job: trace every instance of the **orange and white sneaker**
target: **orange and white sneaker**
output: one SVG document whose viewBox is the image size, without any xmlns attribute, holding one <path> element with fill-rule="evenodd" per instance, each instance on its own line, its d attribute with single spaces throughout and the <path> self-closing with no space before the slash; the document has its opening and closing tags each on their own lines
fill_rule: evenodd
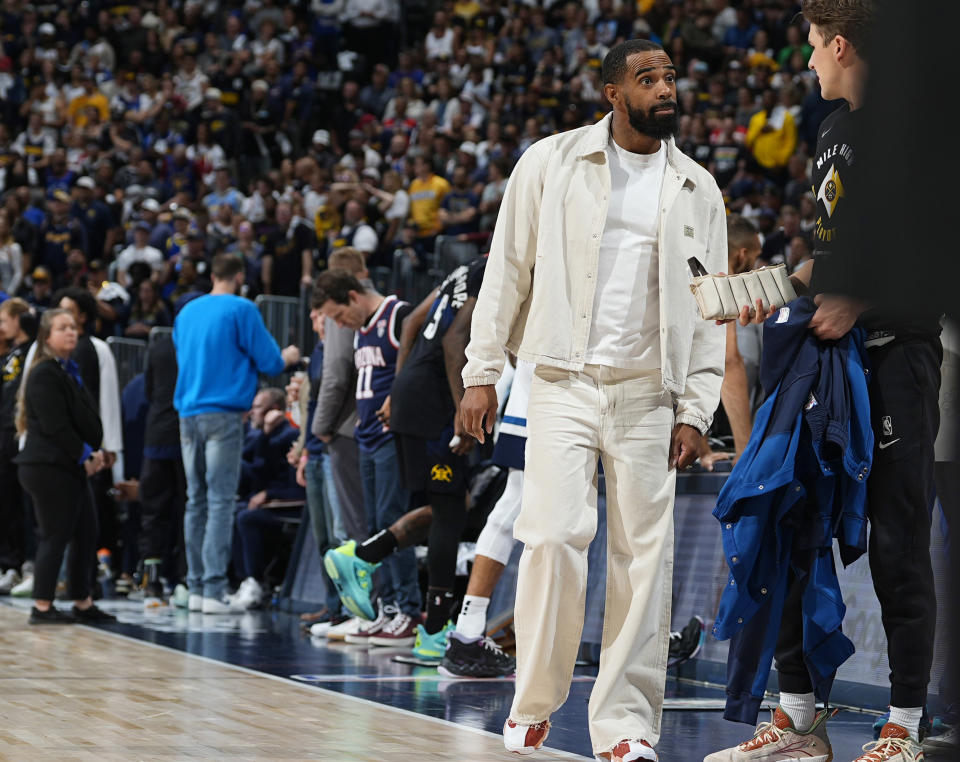
<svg viewBox="0 0 960 762">
<path fill-rule="evenodd" d="M 826 733 L 826 721 L 831 714 L 826 709 L 818 713 L 813 724 L 809 730 L 801 733 L 795 729 L 789 717 L 781 708 L 777 707 L 773 714 L 772 722 L 764 722 L 759 724 L 753 737 L 737 746 L 710 754 L 704 758 L 703 762 L 831 762 L 833 758 L 831 746 Z"/>
<path fill-rule="evenodd" d="M 658 760 L 658 756 L 652 747 L 645 739 L 626 739 L 619 742 L 611 751 L 598 754 L 595 758 L 603 762 L 637 762 L 641 760 Z"/>
<path fill-rule="evenodd" d="M 549 719 L 533 725 L 519 724 L 508 718 L 504 724 L 503 735 L 505 748 L 509 751 L 523 755 L 531 754 L 540 748 L 548 736 L 550 725 Z"/>
<path fill-rule="evenodd" d="M 910 736 L 907 730 L 897 724 L 889 722 L 884 725 L 878 740 L 862 746 L 864 753 L 853 762 L 922 762 L 925 758 L 922 748 L 918 741 Z"/>
</svg>

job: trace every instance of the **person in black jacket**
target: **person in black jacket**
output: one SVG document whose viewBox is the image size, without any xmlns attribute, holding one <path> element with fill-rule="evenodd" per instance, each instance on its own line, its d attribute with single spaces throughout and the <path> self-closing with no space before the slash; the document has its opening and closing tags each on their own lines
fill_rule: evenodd
<svg viewBox="0 0 960 762">
<path fill-rule="evenodd" d="M 16 459 L 20 484 L 33 500 L 38 530 L 38 538 L 33 587 L 35 603 L 30 616 L 30 624 L 110 621 L 115 619 L 94 605 L 91 594 L 93 559 L 97 534 L 97 523 L 86 478 L 106 467 L 106 458 L 99 446 L 104 434 L 94 400 L 83 384 L 77 364 L 70 358 L 79 337 L 72 313 L 63 309 L 51 309 L 43 314 L 38 333 L 36 354 L 21 383 L 16 422 L 17 433 L 25 438 L 24 447 Z M 59 570 L 67 544 L 71 545 L 67 565 L 67 591 L 75 603 L 72 613 L 60 612 L 53 604 Z"/>
<path fill-rule="evenodd" d="M 140 485 L 142 509 L 141 553 L 147 577 L 144 602 L 147 608 L 162 605 L 163 587 L 159 580 L 160 565 L 175 544 L 179 550 L 169 577 L 181 582 L 184 575 L 182 552 L 182 522 L 186 496 L 186 482 L 180 446 L 179 419 L 172 402 L 177 379 L 177 362 L 175 348 L 172 339 L 160 337 L 151 342 L 148 350 L 146 374 L 146 395 L 149 402 L 146 425 L 144 455 Z"/>
<path fill-rule="evenodd" d="M 16 581 L 16 573 L 27 558 L 26 537 L 24 523 L 25 508 L 17 475 L 17 469 L 14 459 L 18 452 L 15 424 L 15 408 L 26 355 L 32 343 L 32 336 L 36 327 L 36 319 L 30 311 L 30 307 L 23 299 L 13 298 L 0 304 L 0 337 L 10 342 L 10 350 L 0 361 L 0 497 L 0 525 L 5 529 L 0 539 L 0 570 L 15 569 L 15 575 L 5 575 L 7 582 Z M 5 585 L 7 593 L 13 584 Z"/>
</svg>

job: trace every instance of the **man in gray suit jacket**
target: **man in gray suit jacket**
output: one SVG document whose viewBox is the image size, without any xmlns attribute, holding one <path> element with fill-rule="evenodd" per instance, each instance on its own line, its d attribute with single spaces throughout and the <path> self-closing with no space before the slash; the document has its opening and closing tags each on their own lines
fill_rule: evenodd
<svg viewBox="0 0 960 762">
<path fill-rule="evenodd" d="M 311 424 L 311 432 L 324 442 L 330 457 L 332 474 L 341 512 L 341 523 L 346 536 L 338 539 L 354 539 L 361 542 L 368 534 L 364 513 L 357 444 L 354 438 L 354 429 L 357 421 L 355 400 L 357 377 L 354 359 L 354 330 L 339 326 L 327 317 L 325 325 L 323 371 L 316 409 Z M 345 269 L 355 275 L 365 287 L 372 287 L 363 256 L 359 251 L 351 248 L 344 248 L 332 253 L 328 263 L 330 268 Z"/>
</svg>

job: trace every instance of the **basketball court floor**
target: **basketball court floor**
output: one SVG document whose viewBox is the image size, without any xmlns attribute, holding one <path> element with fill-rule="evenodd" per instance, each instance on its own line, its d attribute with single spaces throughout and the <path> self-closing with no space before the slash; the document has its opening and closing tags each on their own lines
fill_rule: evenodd
<svg viewBox="0 0 960 762">
<path fill-rule="evenodd" d="M 518 758 L 504 751 L 499 731 L 509 710 L 513 686 L 511 680 L 452 680 L 440 677 L 435 669 L 395 663 L 396 650 L 327 643 L 301 632 L 296 616 L 275 612 L 251 612 L 243 615 L 213 616 L 168 609 L 145 613 L 140 603 L 103 601 L 100 605 L 118 615 L 119 623 L 96 628 L 84 626 L 32 627 L 26 624 L 30 601 L 6 599 L 0 607 L 0 760 L 296 760 L 364 761 L 507 760 Z M 722 720 L 722 688 L 683 677 L 696 671 L 684 664 L 668 678 L 663 734 L 658 750 L 662 761 L 699 762 L 707 752 L 742 741 L 751 729 Z M 568 702 L 554 717 L 547 748 L 530 759 L 591 759 L 585 708 L 596 669 L 578 667 Z M 870 738 L 876 714 L 846 709 L 829 723 L 836 760 L 854 759 Z"/>
</svg>

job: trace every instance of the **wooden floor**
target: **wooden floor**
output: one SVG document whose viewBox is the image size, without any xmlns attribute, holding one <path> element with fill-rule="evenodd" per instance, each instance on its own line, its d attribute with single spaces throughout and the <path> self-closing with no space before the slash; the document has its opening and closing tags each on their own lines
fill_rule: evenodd
<svg viewBox="0 0 960 762">
<path fill-rule="evenodd" d="M 469 760 L 473 762 L 517 759 L 504 751 L 500 737 L 398 709 L 264 675 L 85 627 L 29 627 L 24 613 L 0 605 L 0 759 L 19 762 L 35 760 L 295 760 L 299 759 L 393 761 Z M 537 760 L 584 759 L 573 755 L 544 750 Z"/>
</svg>

